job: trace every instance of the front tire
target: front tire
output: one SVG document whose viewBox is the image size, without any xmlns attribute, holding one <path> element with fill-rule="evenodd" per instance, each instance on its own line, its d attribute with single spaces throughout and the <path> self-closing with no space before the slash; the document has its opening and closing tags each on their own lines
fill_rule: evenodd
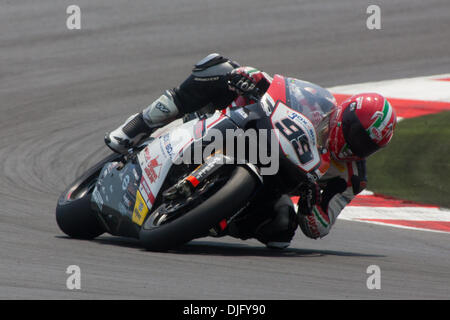
<svg viewBox="0 0 450 320">
<path fill-rule="evenodd" d="M 145 222 L 140 232 L 140 240 L 146 249 L 152 251 L 165 251 L 177 247 L 194 239 L 204 236 L 207 231 L 212 227 L 216 225 L 222 220 L 230 217 L 246 205 L 249 199 L 256 189 L 256 181 L 252 174 L 246 169 L 242 167 L 236 167 L 232 173 L 230 179 L 221 188 L 205 201 L 179 218 L 161 225 L 157 228 L 145 229 Z"/>
<path fill-rule="evenodd" d="M 121 156 L 117 154 L 112 154 L 102 160 L 86 171 L 83 175 L 78 178 L 63 192 L 58 200 L 56 211 L 56 220 L 59 227 L 65 234 L 73 238 L 84 239 L 92 239 L 104 233 L 105 231 L 91 207 L 91 196 L 92 192 L 101 170 L 106 163 L 117 159 Z"/>
</svg>

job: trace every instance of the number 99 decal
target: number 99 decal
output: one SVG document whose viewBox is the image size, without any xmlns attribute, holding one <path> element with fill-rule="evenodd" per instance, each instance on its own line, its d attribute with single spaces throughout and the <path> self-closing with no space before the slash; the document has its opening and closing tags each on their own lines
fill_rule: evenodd
<svg viewBox="0 0 450 320">
<path fill-rule="evenodd" d="M 320 164 L 320 156 L 317 149 L 315 130 L 311 122 L 303 115 L 289 108 L 281 102 L 279 102 L 271 117 L 272 124 L 277 133 L 276 133 L 282 150 L 285 155 L 305 171 L 309 172 L 310 171 Z"/>
<path fill-rule="evenodd" d="M 308 163 L 313 160 L 313 156 L 306 133 L 292 120 L 289 118 L 284 118 L 274 124 L 276 128 L 280 131 L 293 146 L 296 151 L 300 161 L 300 163 L 304 165 Z"/>
</svg>

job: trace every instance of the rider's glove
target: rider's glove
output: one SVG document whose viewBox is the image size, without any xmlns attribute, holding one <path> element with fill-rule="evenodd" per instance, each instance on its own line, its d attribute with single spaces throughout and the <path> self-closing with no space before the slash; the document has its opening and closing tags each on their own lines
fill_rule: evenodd
<svg viewBox="0 0 450 320">
<path fill-rule="evenodd" d="M 314 179 L 308 177 L 308 180 L 304 182 L 300 185 L 298 189 L 299 193 L 298 213 L 302 215 L 311 215 L 314 205 L 321 203 L 321 188 Z"/>
<path fill-rule="evenodd" d="M 267 90 L 270 85 L 270 81 L 268 75 L 263 72 L 258 70 L 255 68 L 246 66 L 248 67 L 240 67 L 233 70 L 229 73 L 228 78 L 228 85 L 230 90 L 234 91 L 239 95 L 252 98 L 260 98 Z"/>
</svg>

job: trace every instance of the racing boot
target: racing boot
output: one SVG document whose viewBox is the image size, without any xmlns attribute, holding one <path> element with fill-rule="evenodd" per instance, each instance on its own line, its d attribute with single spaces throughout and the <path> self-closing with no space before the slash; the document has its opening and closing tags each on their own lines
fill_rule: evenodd
<svg viewBox="0 0 450 320">
<path fill-rule="evenodd" d="M 210 231 L 210 236 L 220 236 L 224 234 L 244 240 L 254 238 L 266 245 L 266 247 L 273 249 L 283 249 L 288 247 L 293 237 L 298 226 L 297 217 L 294 206 L 291 200 L 287 195 L 283 195 L 274 202 L 267 203 L 262 200 L 255 203 L 245 210 L 249 210 L 242 217 L 238 217 L 229 223 L 224 230 L 220 231 L 221 228 L 217 227 Z"/>
<path fill-rule="evenodd" d="M 176 106 L 171 91 L 167 91 L 141 112 L 131 116 L 119 127 L 111 132 L 106 134 L 104 139 L 107 146 L 115 152 L 123 154 L 127 153 L 130 148 L 137 146 L 140 142 L 149 137 L 152 132 L 158 128 L 163 126 L 175 119 L 179 112 Z"/>
<path fill-rule="evenodd" d="M 288 248 L 298 226 L 297 218 L 293 204 L 291 200 L 287 195 L 283 195 L 274 205 L 274 211 L 277 213 L 272 218 L 265 221 L 258 226 L 255 231 L 255 238 L 266 245 L 266 247 L 273 249 L 283 249 Z"/>
</svg>

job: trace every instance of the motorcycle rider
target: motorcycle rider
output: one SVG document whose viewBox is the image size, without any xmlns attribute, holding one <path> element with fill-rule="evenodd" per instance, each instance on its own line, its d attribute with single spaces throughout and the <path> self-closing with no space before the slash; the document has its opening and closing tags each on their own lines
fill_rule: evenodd
<svg viewBox="0 0 450 320">
<path fill-rule="evenodd" d="M 351 97 L 338 106 L 330 120 L 328 148 L 330 156 L 330 166 L 325 174 L 317 182 L 312 179 L 302 185 L 297 213 L 291 199 L 286 194 L 274 199 L 264 193 L 260 196 L 261 200 L 252 210 L 255 214 L 245 215 L 245 221 L 229 225 L 223 230 L 217 230 L 220 235 L 226 234 L 242 239 L 254 238 L 272 248 L 283 248 L 288 247 L 298 225 L 306 236 L 314 239 L 321 238 L 328 234 L 337 217 L 344 207 L 359 193 L 365 188 L 367 182 L 365 158 L 387 145 L 392 137 L 396 122 L 395 111 L 383 96 L 373 93 L 365 93 Z M 201 110 L 219 110 L 231 106 L 249 104 L 249 97 L 257 98 L 263 95 L 270 85 L 272 78 L 266 73 L 251 67 L 240 67 L 238 63 L 216 53 L 213 53 L 200 60 L 194 67 L 190 76 L 178 87 L 168 90 L 142 111 L 129 117 L 121 126 L 105 136 L 105 144 L 117 153 L 125 153 L 157 129 L 182 116 Z"/>
</svg>

